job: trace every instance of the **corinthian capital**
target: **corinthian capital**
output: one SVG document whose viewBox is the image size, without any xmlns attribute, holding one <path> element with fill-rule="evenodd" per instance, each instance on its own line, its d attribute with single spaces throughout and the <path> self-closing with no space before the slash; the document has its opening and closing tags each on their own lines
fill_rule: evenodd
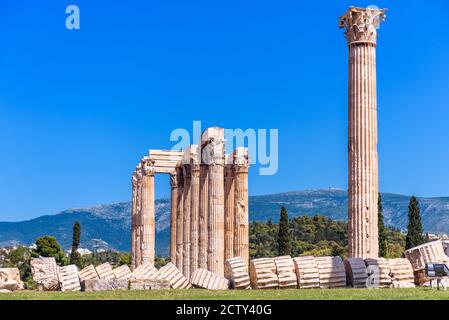
<svg viewBox="0 0 449 320">
<path fill-rule="evenodd" d="M 178 177 L 176 173 L 170 175 L 170 184 L 172 188 L 177 188 L 178 186 Z"/>
<path fill-rule="evenodd" d="M 339 26 L 346 29 L 345 34 L 348 44 L 349 45 L 356 43 L 370 43 L 375 45 L 377 42 L 377 30 L 386 17 L 386 9 L 370 8 L 359 8 L 351 7 L 344 15 L 340 17 L 340 22 Z"/>
<path fill-rule="evenodd" d="M 142 161 L 143 174 L 146 175 L 154 175 L 155 171 L 155 170 L 154 166 L 155 162 L 152 158 L 148 157 L 145 157 Z"/>
<path fill-rule="evenodd" d="M 233 154 L 234 160 L 234 165 L 238 167 L 246 167 L 246 169 L 249 165 L 249 160 L 248 149 L 246 148 L 240 147 L 236 149 Z"/>
</svg>

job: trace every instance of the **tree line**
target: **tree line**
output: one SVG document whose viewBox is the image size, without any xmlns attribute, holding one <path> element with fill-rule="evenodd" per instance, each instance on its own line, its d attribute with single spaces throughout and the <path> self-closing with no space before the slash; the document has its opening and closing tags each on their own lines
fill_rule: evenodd
<svg viewBox="0 0 449 320">
<path fill-rule="evenodd" d="M 298 256 L 303 255 L 325 256 L 324 255 L 347 257 L 347 222 L 336 221 L 321 215 L 309 216 L 298 216 L 290 220 L 286 208 L 282 206 L 278 223 L 274 223 L 270 220 L 266 222 L 251 221 L 249 228 L 249 234 L 250 258 L 269 257 L 284 255 Z M 79 270 L 91 264 L 96 266 L 105 262 L 109 262 L 117 266 L 126 264 L 130 265 L 130 253 L 113 251 L 95 252 L 91 254 L 80 255 L 78 251 L 81 237 L 81 224 L 77 221 L 73 226 L 71 253 L 68 257 L 55 237 L 46 235 L 37 239 L 32 249 L 21 245 L 4 256 L 0 255 L 0 265 L 19 268 L 22 278 L 29 289 L 35 288 L 32 278 L 30 261 L 32 257 L 54 257 L 58 265 L 76 264 Z M 420 213 L 419 203 L 416 197 L 411 197 L 408 209 L 408 225 L 406 236 L 396 228 L 384 226 L 382 199 L 379 193 L 378 208 L 379 246 L 379 256 L 390 258 L 403 256 L 403 251 L 426 242 L 423 231 Z M 156 257 L 155 266 L 159 268 L 168 262 L 170 258 Z"/>
<path fill-rule="evenodd" d="M 279 221 L 276 225 L 270 220 L 266 222 L 250 222 L 250 257 L 254 258 L 287 255 L 297 256 L 304 255 L 314 255 L 318 256 L 329 255 L 346 257 L 348 253 L 347 232 L 347 223 L 340 221 L 336 221 L 320 215 L 310 216 L 297 216 L 290 221 L 286 208 L 282 207 L 280 213 Z M 379 256 L 389 258 L 402 257 L 405 250 L 427 242 L 424 236 L 420 213 L 419 203 L 416 197 L 411 197 L 408 208 L 408 223 L 406 236 L 397 228 L 385 226 L 384 222 L 382 200 L 381 194 L 379 192 L 378 203 L 378 232 Z"/>
</svg>

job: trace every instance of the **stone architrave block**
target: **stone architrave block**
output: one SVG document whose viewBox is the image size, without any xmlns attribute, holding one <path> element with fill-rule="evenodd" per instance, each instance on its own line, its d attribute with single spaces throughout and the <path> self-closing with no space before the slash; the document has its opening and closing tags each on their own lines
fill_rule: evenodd
<svg viewBox="0 0 449 320">
<path fill-rule="evenodd" d="M 128 290 L 129 286 L 129 281 L 125 279 L 92 279 L 90 280 L 84 280 L 82 283 L 82 291 L 89 292 L 98 291 L 121 290 Z"/>
<path fill-rule="evenodd" d="M 58 267 L 56 261 L 54 257 L 40 257 L 36 258 L 31 258 L 31 264 L 32 276 L 38 290 L 41 291 L 56 291 L 60 289 L 58 274 Z"/>
<path fill-rule="evenodd" d="M 154 265 L 147 263 L 143 263 L 135 269 L 132 273 L 132 279 L 144 280 L 149 279 L 147 280 L 152 280 L 159 279 L 160 275 L 159 271 L 154 267 Z"/>
</svg>

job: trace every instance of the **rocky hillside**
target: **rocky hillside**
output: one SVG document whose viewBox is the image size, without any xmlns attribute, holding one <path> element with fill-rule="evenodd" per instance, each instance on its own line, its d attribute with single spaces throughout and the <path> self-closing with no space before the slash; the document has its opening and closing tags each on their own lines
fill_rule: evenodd
<svg viewBox="0 0 449 320">
<path fill-rule="evenodd" d="M 30 244 L 35 241 L 37 237 L 47 234 L 56 236 L 65 249 L 71 246 L 71 236 L 73 223 L 78 220 L 82 226 L 82 247 L 90 248 L 101 242 L 107 247 L 118 250 L 129 250 L 130 244 L 130 228 L 131 202 L 125 202 L 82 209 L 67 210 L 55 215 L 46 215 L 31 220 L 19 222 L 0 222 L 0 246 L 17 243 Z M 336 220 L 346 220 L 347 214 L 347 194 L 344 190 L 329 189 L 292 192 L 277 194 L 250 197 L 250 220 L 265 221 L 269 219 L 277 222 L 280 206 L 286 206 L 290 216 L 321 214 Z M 449 197 L 445 198 L 420 198 L 423 223 L 426 231 L 440 233 L 449 233 Z M 409 196 L 393 194 L 383 194 L 385 224 L 405 229 L 407 224 L 407 208 Z M 161 255 L 167 254 L 169 241 L 169 226 L 170 200 L 156 200 L 156 236 L 157 253 Z"/>
</svg>

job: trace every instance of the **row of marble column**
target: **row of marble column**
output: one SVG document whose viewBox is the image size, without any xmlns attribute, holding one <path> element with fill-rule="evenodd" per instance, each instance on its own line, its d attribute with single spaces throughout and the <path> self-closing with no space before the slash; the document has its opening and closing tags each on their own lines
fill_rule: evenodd
<svg viewBox="0 0 449 320">
<path fill-rule="evenodd" d="M 203 268 L 221 275 L 224 275 L 224 263 L 226 259 L 238 256 L 248 259 L 248 242 L 248 154 L 246 148 L 239 148 L 225 159 L 223 152 L 215 152 L 224 149 L 219 145 L 224 142 L 213 138 L 213 140 L 203 141 L 201 148 L 202 158 L 206 158 L 203 153 L 208 151 L 208 146 L 212 146 L 214 151 L 210 162 L 200 164 L 196 155 L 199 148 L 195 146 L 190 147 L 190 161 L 183 161 L 183 165 L 176 167 L 176 175 L 172 175 L 171 184 L 172 191 L 170 259 L 187 277 L 198 268 Z"/>
<path fill-rule="evenodd" d="M 239 256 L 248 261 L 249 255 L 248 197 L 248 150 L 240 147 L 225 157 L 224 148 L 224 130 L 220 128 L 209 128 L 201 135 L 201 143 L 191 146 L 184 151 L 183 156 L 170 173 L 171 195 L 170 238 L 170 260 L 188 277 L 198 268 L 203 268 L 221 275 L 224 275 L 224 263 L 226 259 Z M 154 175 L 158 172 L 150 157 L 146 157 L 140 163 L 133 174 L 132 229 L 131 261 L 132 269 L 144 263 L 154 263 L 155 251 Z"/>
</svg>

